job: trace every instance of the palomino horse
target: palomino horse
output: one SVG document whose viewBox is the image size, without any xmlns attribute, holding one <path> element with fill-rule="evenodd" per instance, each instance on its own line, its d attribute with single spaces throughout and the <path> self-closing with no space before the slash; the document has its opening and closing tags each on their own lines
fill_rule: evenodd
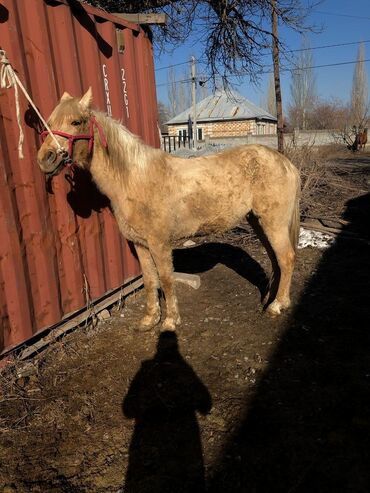
<svg viewBox="0 0 370 493">
<path fill-rule="evenodd" d="M 275 316 L 290 305 L 290 288 L 299 228 L 299 210 L 300 178 L 297 170 L 287 158 L 273 150 L 260 145 L 247 145 L 227 150 L 222 153 L 189 159 L 176 157 L 146 145 L 117 121 L 91 108 L 92 92 L 90 88 L 82 98 L 74 98 L 65 92 L 48 121 L 54 137 L 43 131 L 44 142 L 38 152 L 38 162 L 42 171 L 51 177 L 59 173 L 67 162 L 89 170 L 98 187 L 110 200 L 121 233 L 134 243 L 141 266 L 147 297 L 146 313 L 141 323 L 141 329 L 150 328 L 160 322 L 159 285 L 164 292 L 166 304 L 166 317 L 162 325 L 162 330 L 174 330 L 180 319 L 173 278 L 172 252 L 174 241 L 200 233 L 220 232 L 234 227 L 250 213 L 255 217 L 270 245 L 268 251 L 273 267 L 273 274 L 268 293 L 265 298 L 266 310 Z"/>
</svg>

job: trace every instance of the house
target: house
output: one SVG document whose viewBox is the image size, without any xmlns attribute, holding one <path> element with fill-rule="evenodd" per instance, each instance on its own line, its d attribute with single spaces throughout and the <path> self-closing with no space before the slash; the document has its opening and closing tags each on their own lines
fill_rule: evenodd
<svg viewBox="0 0 370 493">
<path fill-rule="evenodd" d="M 265 110 L 257 106 L 236 92 L 232 91 L 216 90 L 215 94 L 209 96 L 197 103 L 196 108 L 198 140 L 203 140 L 207 137 L 213 139 L 228 137 L 242 137 L 248 135 L 273 135 L 277 133 L 277 119 Z M 178 115 L 166 122 L 169 136 L 178 136 L 186 138 L 191 130 L 191 122 L 194 108 L 190 107 Z"/>
</svg>

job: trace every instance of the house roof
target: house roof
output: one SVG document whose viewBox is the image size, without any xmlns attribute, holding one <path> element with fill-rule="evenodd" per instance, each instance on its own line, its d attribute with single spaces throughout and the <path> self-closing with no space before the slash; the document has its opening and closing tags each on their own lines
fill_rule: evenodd
<svg viewBox="0 0 370 493">
<path fill-rule="evenodd" d="M 278 120 L 274 116 L 245 98 L 235 91 L 216 90 L 215 94 L 209 96 L 197 103 L 196 108 L 197 122 L 205 122 L 219 120 L 238 120 L 253 119 L 257 118 L 269 120 L 275 122 Z M 193 113 L 193 108 L 191 107 L 166 122 L 167 125 L 188 123 L 189 118 Z"/>
</svg>

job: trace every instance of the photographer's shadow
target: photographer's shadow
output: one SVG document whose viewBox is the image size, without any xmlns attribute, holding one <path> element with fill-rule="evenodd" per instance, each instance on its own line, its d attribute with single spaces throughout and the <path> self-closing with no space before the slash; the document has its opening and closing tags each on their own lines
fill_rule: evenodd
<svg viewBox="0 0 370 493">
<path fill-rule="evenodd" d="M 135 419 L 135 426 L 129 450 L 129 462 L 124 483 L 124 493 L 164 493 L 168 492 L 185 493 L 205 493 L 205 475 L 200 433 L 196 413 L 206 414 L 210 411 L 212 404 L 211 397 L 207 389 L 191 367 L 180 354 L 176 334 L 172 332 L 164 332 L 159 335 L 156 353 L 152 359 L 144 361 L 132 382 L 123 402 L 123 413 L 128 418 Z"/>
</svg>

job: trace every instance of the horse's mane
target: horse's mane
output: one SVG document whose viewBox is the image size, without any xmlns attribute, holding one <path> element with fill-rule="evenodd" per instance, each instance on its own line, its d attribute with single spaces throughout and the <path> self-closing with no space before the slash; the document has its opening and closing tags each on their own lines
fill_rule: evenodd
<svg viewBox="0 0 370 493">
<path fill-rule="evenodd" d="M 102 112 L 94 111 L 94 115 L 104 131 L 108 144 L 109 164 L 113 169 L 116 175 L 123 177 L 128 173 L 136 171 L 149 172 L 149 163 L 160 160 L 163 161 L 163 151 L 146 145 L 139 137 L 131 133 L 120 121 L 116 120 Z"/>
</svg>

